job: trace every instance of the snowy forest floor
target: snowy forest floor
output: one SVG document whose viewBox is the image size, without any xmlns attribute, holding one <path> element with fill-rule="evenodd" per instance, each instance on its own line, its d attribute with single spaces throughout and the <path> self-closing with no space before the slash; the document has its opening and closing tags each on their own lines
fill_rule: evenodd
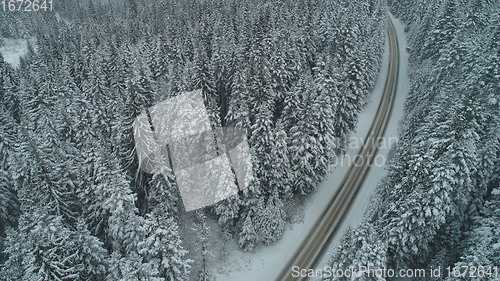
<svg viewBox="0 0 500 281">
<path fill-rule="evenodd" d="M 220 235 L 220 229 L 214 221 L 211 225 L 213 240 L 210 250 L 214 256 L 210 259 L 209 269 L 217 281 L 240 281 L 271 280 L 279 271 L 286 260 L 291 256 L 328 203 L 331 196 L 338 187 L 340 181 L 348 170 L 350 164 L 346 163 L 335 168 L 325 179 L 316 190 L 301 203 L 296 206 L 298 214 L 296 223 L 288 225 L 282 239 L 270 246 L 257 248 L 252 252 L 245 252 L 240 249 L 234 239 L 223 241 Z M 348 226 L 354 226 L 360 222 L 378 182 L 385 174 L 384 167 L 372 167 L 361 189 L 356 198 L 348 216 L 344 221 L 337 235 L 320 265 L 323 266 L 340 240 Z M 403 113 L 403 107 L 408 91 L 408 79 L 407 58 L 404 29 L 400 22 L 393 18 L 397 32 L 401 57 L 398 90 L 392 115 L 385 136 L 386 140 L 398 138 L 398 125 Z M 359 116 L 358 125 L 356 130 L 349 139 L 354 142 L 360 142 L 364 140 L 374 117 L 381 98 L 387 74 L 388 63 L 387 42 L 386 42 L 381 69 L 375 86 L 365 106 Z M 353 159 L 358 150 L 358 145 L 348 145 L 344 158 Z M 391 147 L 381 147 L 378 153 L 386 159 L 389 154 Z"/>
<path fill-rule="evenodd" d="M 28 40 L 24 39 L 20 39 L 0 38 L 0 53 L 3 57 L 5 61 L 15 68 L 19 65 L 20 58 L 26 54 L 28 50 Z"/>
</svg>

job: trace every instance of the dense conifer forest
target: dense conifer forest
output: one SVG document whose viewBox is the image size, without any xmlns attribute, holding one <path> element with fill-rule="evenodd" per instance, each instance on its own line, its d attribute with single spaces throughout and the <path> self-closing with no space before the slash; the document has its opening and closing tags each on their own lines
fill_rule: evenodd
<svg viewBox="0 0 500 281">
<path fill-rule="evenodd" d="M 181 0 L 75 1 L 59 1 L 52 13 L 0 12 L 0 37 L 35 39 L 17 69 L 0 60 L 0 280 L 186 280 L 193 278 L 208 280 L 210 272 L 206 269 L 208 220 L 215 220 L 245 251 L 273 243 L 281 237 L 298 198 L 312 192 L 328 171 L 331 163 L 344 152 L 348 134 L 354 130 L 360 112 L 379 72 L 385 39 L 386 3 L 382 1 L 314 0 L 285 1 Z M 246 131 L 252 154 L 255 177 L 249 189 L 216 205 L 196 212 L 194 226 L 183 221 L 185 214 L 174 175 L 146 174 L 139 170 L 132 129 L 133 120 L 149 106 L 185 92 L 200 88 L 213 126 L 232 126 Z M 452 138 L 461 139 L 459 134 L 473 134 L 477 138 L 467 143 L 455 142 L 459 150 L 478 149 L 474 155 L 484 166 L 471 165 L 458 154 L 441 157 L 457 164 L 456 178 L 471 188 L 461 191 L 466 195 L 494 199 L 491 188 L 476 189 L 491 180 L 494 157 L 488 153 L 498 146 L 493 125 L 497 124 L 490 90 L 485 89 L 486 79 L 494 79 L 489 58 L 475 56 L 463 45 L 464 55 L 477 64 L 477 77 L 466 76 L 471 85 L 459 95 L 448 95 L 452 82 L 437 81 L 424 86 L 439 89 L 424 97 L 435 107 L 411 109 L 412 116 L 426 116 L 422 110 L 438 110 L 449 103 L 457 119 L 471 120 L 455 131 L 450 129 L 434 130 L 437 148 Z M 431 222 L 436 235 L 446 235 L 448 230 L 436 227 L 472 201 L 451 191 L 439 204 L 455 204 Z M 472 47 L 499 42 L 482 35 L 489 29 L 474 26 L 477 36 L 467 41 Z M 181 233 L 182 229 L 196 232 L 198 254 L 187 251 Z M 414 126 L 456 126 L 452 120 L 447 123 L 435 113 L 432 120 L 411 121 Z M 413 252 L 391 246 L 401 258 L 393 262 L 406 262 Z M 447 31 L 428 46 L 445 50 Z M 432 68 L 447 59 L 454 60 L 456 56 L 432 52 L 442 60 L 432 60 Z M 395 10 L 407 17 L 417 10 L 403 11 L 406 5 Z M 409 108 L 422 97 L 419 91 L 408 103 Z M 472 224 L 478 228 L 484 207 Z M 453 34 L 459 35 L 462 27 L 453 26 Z M 491 28 L 491 22 L 481 20 L 477 23 Z M 466 222 L 471 216 L 464 216 L 455 222 Z M 491 148 L 476 145 L 484 140 Z M 472 86 L 485 95 L 476 96 Z M 477 99 L 470 102 L 464 98 L 472 95 Z M 447 192 L 445 185 L 435 193 Z M 449 71 L 466 71 L 453 66 Z M 378 214 L 388 221 L 391 215 Z M 468 170 L 460 170 L 460 165 L 467 165 Z"/>
</svg>

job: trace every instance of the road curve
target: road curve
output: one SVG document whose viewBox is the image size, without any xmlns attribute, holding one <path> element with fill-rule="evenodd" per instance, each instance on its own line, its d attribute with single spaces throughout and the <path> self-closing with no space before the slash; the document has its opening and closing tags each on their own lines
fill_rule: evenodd
<svg viewBox="0 0 500 281">
<path fill-rule="evenodd" d="M 344 218 L 348 212 L 360 187 L 361 187 L 367 175 L 374 158 L 377 154 L 379 145 L 377 141 L 384 136 L 392 110 L 397 89 L 399 68 L 399 54 L 398 41 L 392 20 L 388 17 L 387 24 L 387 34 L 389 46 L 389 53 L 390 57 L 388 67 L 388 72 L 381 101 L 379 105 L 374 119 L 371 125 L 364 144 L 357 153 L 357 158 L 362 159 L 351 166 L 341 182 L 340 186 L 334 194 L 326 208 L 311 229 L 294 254 L 288 261 L 279 273 L 274 279 L 277 281 L 304 280 L 309 278 L 295 277 L 292 276 L 292 267 L 297 266 L 301 269 L 306 269 L 313 268 L 318 264 L 339 228 Z"/>
</svg>

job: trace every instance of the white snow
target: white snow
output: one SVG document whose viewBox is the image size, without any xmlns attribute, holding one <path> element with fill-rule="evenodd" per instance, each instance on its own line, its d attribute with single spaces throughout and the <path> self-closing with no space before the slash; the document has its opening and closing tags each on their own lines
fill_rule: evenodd
<svg viewBox="0 0 500 281">
<path fill-rule="evenodd" d="M 64 22 L 66 24 L 70 24 L 70 22 L 66 17 L 62 16 L 59 12 L 55 12 L 55 15 L 58 22 Z"/>
<path fill-rule="evenodd" d="M 19 66 L 20 58 L 26 54 L 28 50 L 28 39 L 20 39 L 0 38 L 1 43 L 0 44 L 0 53 L 3 57 L 5 61 L 15 68 Z"/>
<path fill-rule="evenodd" d="M 226 281 L 260 281 L 273 280 L 297 248 L 328 203 L 331 196 L 338 187 L 341 180 L 349 168 L 348 164 L 338 167 L 323 181 L 314 193 L 308 196 L 303 207 L 305 211 L 303 222 L 293 224 L 289 226 L 281 240 L 270 246 L 260 247 L 249 253 L 239 249 L 234 239 L 229 242 L 231 244 L 225 246 L 228 253 L 223 259 L 213 258 L 209 267 L 216 280 Z M 316 268 L 322 268 L 337 245 L 343 233 L 349 225 L 354 226 L 360 222 L 378 182 L 385 174 L 384 168 L 372 167 L 363 186 L 355 199 L 353 207 L 345 220 L 322 262 Z M 394 108 L 386 133 L 386 139 L 397 136 L 398 123 L 403 113 L 403 105 L 408 92 L 408 78 L 407 59 L 404 30 L 401 24 L 391 16 L 394 21 L 400 43 L 401 61 L 398 88 L 398 94 L 395 101 Z M 359 117 L 358 129 L 350 137 L 354 141 L 364 140 L 375 114 L 380 101 L 387 74 L 388 58 L 387 47 L 387 41 L 381 71 L 373 91 Z M 353 159 L 358 150 L 357 146 L 348 147 L 346 157 Z M 386 147 L 379 150 L 379 154 L 387 156 L 390 148 Z"/>
</svg>

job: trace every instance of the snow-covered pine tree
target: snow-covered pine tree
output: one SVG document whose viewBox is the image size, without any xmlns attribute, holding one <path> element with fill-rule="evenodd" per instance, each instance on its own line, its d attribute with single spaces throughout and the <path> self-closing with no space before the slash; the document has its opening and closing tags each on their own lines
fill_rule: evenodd
<svg viewBox="0 0 500 281">
<path fill-rule="evenodd" d="M 316 131 L 319 129 L 314 126 L 313 113 L 311 107 L 311 102 L 315 97 L 315 93 L 313 89 L 313 82 L 311 76 L 309 79 L 303 78 L 296 88 L 293 96 L 298 98 L 302 101 L 296 113 L 298 115 L 297 120 L 290 129 L 289 136 L 289 144 L 288 148 L 291 165 L 291 170 L 293 177 L 293 182 L 294 190 L 302 194 L 306 194 L 314 190 L 319 179 L 315 168 L 317 157 L 324 154 L 322 145 L 317 138 Z M 286 108 L 287 112 L 290 109 Z"/>
<path fill-rule="evenodd" d="M 436 18 L 437 20 L 433 26 L 430 35 L 424 44 L 422 52 L 422 59 L 426 60 L 425 59 L 433 57 L 435 58 L 439 55 L 441 50 L 452 40 L 455 35 L 455 33 L 459 27 L 459 22 L 461 18 L 457 12 L 457 8 L 458 4 L 457 1 L 445 0 L 443 4 L 440 8 L 439 13 Z"/>
<path fill-rule="evenodd" d="M 151 212 L 156 209 L 160 209 L 164 210 L 168 214 L 178 214 L 178 208 L 177 204 L 179 199 L 179 194 L 178 188 L 175 181 L 175 175 L 168 173 L 166 174 L 154 174 L 149 183 L 146 199 L 147 209 L 146 207 L 147 212 Z"/>
<path fill-rule="evenodd" d="M 142 258 L 136 253 L 131 253 L 129 256 L 125 257 L 116 252 L 113 252 L 109 261 L 110 265 L 106 279 L 110 281 L 165 281 L 165 279 L 158 276 L 159 272 L 157 268 L 153 267 L 153 264 L 147 263 L 142 263 Z"/>
<path fill-rule="evenodd" d="M 4 107 L 0 105 L 0 239 L 3 239 L 5 233 L 5 229 L 8 225 L 12 225 L 17 219 L 17 215 L 19 212 L 19 205 L 16 193 L 15 185 L 11 175 L 10 166 L 10 157 L 12 157 L 15 148 L 16 140 L 16 131 L 14 121 Z"/>
<path fill-rule="evenodd" d="M 259 239 L 258 239 L 256 227 L 254 223 L 253 224 L 253 219 L 254 215 L 250 212 L 248 212 L 244 220 L 241 231 L 240 231 L 238 239 L 238 244 L 243 250 L 248 251 L 252 251 L 257 244 Z"/>
<path fill-rule="evenodd" d="M 0 265 L 4 262 L 7 257 L 4 253 L 4 243 L 6 232 L 6 228 L 13 225 L 17 220 L 19 212 L 19 204 L 16 197 L 17 197 L 14 188 L 14 184 L 10 175 L 6 170 L 0 169 Z"/>
<path fill-rule="evenodd" d="M 314 94 L 311 98 L 311 106 L 309 114 L 313 116 L 311 121 L 316 128 L 316 132 L 310 132 L 315 134 L 318 141 L 323 151 L 321 154 L 316 157 L 316 172 L 319 176 L 321 178 L 326 174 L 327 167 L 333 160 L 335 156 L 335 152 L 338 144 L 335 138 L 335 114 L 337 110 L 337 99 L 340 94 L 330 73 L 328 68 L 330 64 L 327 58 L 327 62 L 321 62 L 322 58 L 319 56 L 317 65 L 314 69 L 315 73 L 314 78 Z"/>
<path fill-rule="evenodd" d="M 281 122 L 274 124 L 270 109 L 271 105 L 267 102 L 260 105 L 258 112 L 255 116 L 255 124 L 252 125 L 252 131 L 250 139 L 250 143 L 252 154 L 255 160 L 253 168 L 255 174 L 258 179 L 259 187 L 263 193 L 270 194 L 277 191 L 279 194 L 288 196 L 290 192 L 290 177 L 289 160 L 287 154 L 286 145 L 287 137 Z"/>
<path fill-rule="evenodd" d="M 224 225 L 232 225 L 238 220 L 240 213 L 240 205 L 243 203 L 238 193 L 235 195 L 230 197 L 216 204 L 212 209 L 212 210 L 218 217 L 219 224 Z"/>
<path fill-rule="evenodd" d="M 284 231 L 285 221 L 285 212 L 284 214 L 282 199 L 275 192 L 267 201 L 264 208 L 261 212 L 256 214 L 254 218 L 256 220 L 255 225 L 259 239 L 265 246 L 269 245 L 278 240 L 282 237 Z"/>
<path fill-rule="evenodd" d="M 125 103 L 122 114 L 123 114 L 123 139 L 120 140 L 122 148 L 121 151 L 121 156 L 123 160 L 123 166 L 126 167 L 132 177 L 135 177 L 138 172 L 138 166 L 135 160 L 135 151 L 134 153 L 135 144 L 133 136 L 133 123 L 136 117 L 140 115 L 143 111 L 153 105 L 152 103 L 154 95 L 153 90 L 153 83 L 149 73 L 141 64 L 135 72 L 133 78 L 127 82 L 127 93 Z"/>
<path fill-rule="evenodd" d="M 466 238 L 461 241 L 462 245 L 460 245 L 464 250 L 459 261 L 454 264 L 455 267 L 467 266 L 470 267 L 475 267 L 482 271 L 475 280 L 490 280 L 497 272 L 489 271 L 494 269 L 500 259 L 500 231 L 498 226 L 500 223 L 500 189 L 496 186 L 489 196 L 483 207 L 481 209 L 480 213 L 472 218 L 473 222 L 471 229 L 466 232 Z M 445 280 L 449 281 L 454 280 L 454 277 L 449 277 Z"/>
<path fill-rule="evenodd" d="M 73 239 L 77 245 L 78 253 L 78 261 L 80 266 L 79 271 L 79 276 L 81 280 L 97 281 L 104 280 L 107 274 L 109 257 L 108 251 L 104 248 L 104 244 L 97 238 L 91 234 L 83 220 L 79 220 L 77 223 Z"/>
<path fill-rule="evenodd" d="M 210 239 L 211 232 L 206 222 L 206 215 L 199 209 L 196 213 L 196 221 L 193 225 L 193 230 L 196 234 L 198 238 L 196 245 L 197 250 L 199 253 L 199 261 L 198 263 L 199 267 L 199 271 L 197 277 L 197 281 L 210 281 L 210 274 L 208 267 L 208 260 L 213 254 L 209 251 Z"/>
<path fill-rule="evenodd" d="M 15 120 L 19 121 L 19 116 L 20 112 L 18 97 L 19 93 L 19 79 L 17 73 L 4 61 L 3 56 L 0 56 L 0 99 L 3 105 L 7 111 L 11 113 Z"/>
<path fill-rule="evenodd" d="M 19 221 L 18 229 L 9 231 L 7 238 L 7 247 L 6 252 L 10 257 L 3 266 L 0 275 L 4 280 L 62 280 L 66 279 L 77 280 L 83 280 L 80 275 L 82 270 L 83 265 L 79 255 L 80 249 L 74 238 L 74 232 L 65 226 L 62 217 L 57 215 L 49 215 L 46 209 L 40 208 L 34 212 L 28 209 L 24 209 L 30 201 L 23 201 L 23 205 L 24 212 Z"/>
<path fill-rule="evenodd" d="M 237 69 L 232 77 L 231 86 L 231 95 L 228 107 L 228 112 L 225 119 L 226 124 L 234 126 L 235 128 L 243 130 L 249 135 L 251 126 L 250 121 L 250 107 L 248 98 L 250 94 L 248 87 L 247 81 L 248 73 L 244 67 L 241 69 Z"/>
<path fill-rule="evenodd" d="M 138 243 L 138 252 L 143 258 L 143 263 L 149 264 L 149 267 L 154 268 L 158 271 L 157 278 L 163 278 L 167 281 L 188 280 L 192 261 L 186 257 L 189 252 L 183 249 L 182 242 L 179 236 L 179 228 L 174 218 L 166 212 L 162 210 L 157 211 L 146 215 L 143 227 L 145 234 L 144 240 Z"/>
<path fill-rule="evenodd" d="M 194 80 L 192 81 L 193 89 L 201 89 L 207 110 L 212 126 L 213 127 L 217 127 L 221 125 L 220 114 L 219 93 L 216 92 L 215 86 L 215 80 L 207 52 L 202 42 L 193 50 L 195 51 L 193 64 L 194 66 Z"/>
<path fill-rule="evenodd" d="M 123 172 L 119 169 L 115 159 L 111 158 L 104 150 L 103 154 L 97 163 L 96 184 L 94 188 L 95 199 L 93 208 L 96 208 L 108 214 L 106 217 L 107 223 L 106 236 L 110 245 L 112 250 L 125 254 L 137 251 L 137 243 L 143 239 L 140 227 L 143 223 L 143 218 L 138 216 L 138 211 L 135 205 L 136 196 L 132 191 L 128 182 Z"/>
</svg>

